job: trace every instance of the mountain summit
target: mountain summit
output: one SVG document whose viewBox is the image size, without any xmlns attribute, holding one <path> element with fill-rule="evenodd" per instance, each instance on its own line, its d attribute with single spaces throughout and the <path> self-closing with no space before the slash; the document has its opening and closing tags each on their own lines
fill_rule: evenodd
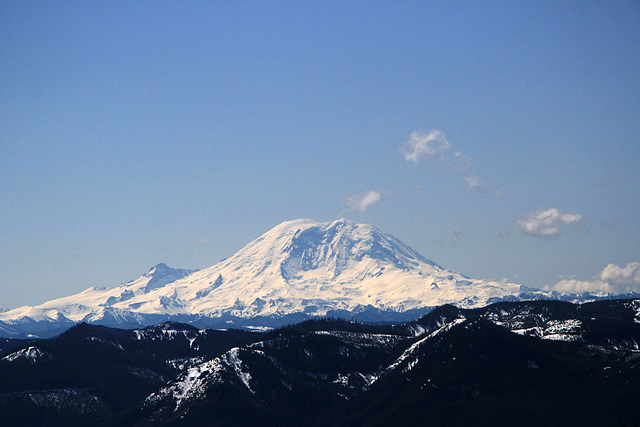
<svg viewBox="0 0 640 427">
<path fill-rule="evenodd" d="M 72 323 L 82 321 L 112 325 L 144 325 L 170 319 L 210 325 L 206 320 L 216 320 L 238 325 L 240 319 L 251 319 L 248 324 L 273 326 L 275 319 L 299 320 L 311 316 L 346 315 L 365 311 L 390 314 L 404 313 L 449 303 L 472 307 L 484 305 L 489 299 L 520 293 L 519 285 L 472 279 L 445 269 L 420 254 L 396 238 L 370 225 L 360 224 L 343 219 L 322 223 L 306 219 L 301 219 L 282 223 L 247 245 L 231 257 L 201 271 L 178 270 L 159 264 L 137 280 L 110 289 L 92 288 L 75 295 L 51 301 L 36 307 L 23 307 L 0 314 L 0 332 L 15 329 L 22 324 Z"/>
<path fill-rule="evenodd" d="M 480 300 L 519 291 L 519 286 L 471 280 L 460 274 L 446 270 L 424 257 L 396 238 L 370 226 L 341 219 L 333 222 L 321 223 L 310 220 L 296 220 L 282 223 L 246 246 L 230 258 L 172 285 L 181 300 L 193 302 L 196 311 L 216 316 L 229 312 L 240 317 L 282 315 L 297 311 L 321 316 L 332 310 L 353 310 L 359 307 L 370 306 L 383 310 L 400 311 L 460 301 L 476 295 Z"/>
</svg>

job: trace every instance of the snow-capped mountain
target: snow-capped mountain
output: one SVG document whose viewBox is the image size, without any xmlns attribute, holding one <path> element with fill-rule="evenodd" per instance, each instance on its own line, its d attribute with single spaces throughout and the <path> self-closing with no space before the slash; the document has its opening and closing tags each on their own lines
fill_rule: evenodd
<svg viewBox="0 0 640 427">
<path fill-rule="evenodd" d="M 79 321 L 92 322 L 99 320 L 109 324 L 141 325 L 142 318 L 134 313 L 111 307 L 115 303 L 126 301 L 136 295 L 144 294 L 189 275 L 193 270 L 176 269 L 170 268 L 165 264 L 161 263 L 152 268 L 138 279 L 113 288 L 99 288 L 93 287 L 74 295 L 49 301 L 37 306 L 25 306 L 0 313 L 0 335 L 7 336 L 21 335 L 30 336 L 50 336 L 63 331 Z"/>
<path fill-rule="evenodd" d="M 160 264 L 138 279 L 114 288 L 90 288 L 76 295 L 58 299 L 33 307 L 27 306 L 0 313 L 0 335 L 14 335 L 27 329 L 38 332 L 55 325 L 67 327 L 81 321 L 111 325 L 135 326 L 158 323 L 169 319 L 207 324 L 207 319 L 222 319 L 228 322 L 251 318 L 251 326 L 273 325 L 273 319 L 300 320 L 309 316 L 342 315 L 357 312 L 404 313 L 449 303 L 467 307 L 482 306 L 492 299 L 519 294 L 521 285 L 472 279 L 444 268 L 424 257 L 396 238 L 370 225 L 359 224 L 342 219 L 334 222 L 321 223 L 310 220 L 295 220 L 282 223 L 247 245 L 231 257 L 201 271 L 176 270 Z"/>
</svg>

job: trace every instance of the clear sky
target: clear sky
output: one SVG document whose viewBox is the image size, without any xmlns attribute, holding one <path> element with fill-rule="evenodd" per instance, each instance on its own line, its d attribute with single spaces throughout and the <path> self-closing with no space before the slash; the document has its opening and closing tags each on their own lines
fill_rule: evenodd
<svg viewBox="0 0 640 427">
<path fill-rule="evenodd" d="M 113 286 L 132 280 L 162 261 L 175 268 L 206 268 L 283 221 L 301 217 L 329 221 L 343 217 L 373 225 L 396 236 L 442 266 L 476 278 L 513 281 L 535 287 L 640 286 L 640 1 L 277 1 L 129 2 L 125 1 L 51 2 L 2 0 L 0 8 L 0 308 L 34 305 L 94 286 Z"/>
</svg>

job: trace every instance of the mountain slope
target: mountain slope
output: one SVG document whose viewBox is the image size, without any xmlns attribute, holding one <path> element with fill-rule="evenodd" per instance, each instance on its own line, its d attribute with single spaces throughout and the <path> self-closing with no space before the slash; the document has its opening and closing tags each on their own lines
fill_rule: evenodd
<svg viewBox="0 0 640 427">
<path fill-rule="evenodd" d="M 595 302 L 581 306 L 555 301 L 497 304 L 481 309 L 465 310 L 450 306 L 439 307 L 417 321 L 406 325 L 377 331 L 366 325 L 313 322 L 275 331 L 256 344 L 232 350 L 183 372 L 166 386 L 149 396 L 129 422 L 141 425 L 192 425 L 205 421 L 213 413 L 219 425 L 237 425 L 239 413 L 243 423 L 254 425 L 524 425 L 619 425 L 623 421 L 632 425 L 640 419 L 637 401 L 640 360 L 638 345 L 640 338 L 639 300 Z M 522 326 L 549 329 L 550 333 L 541 335 L 524 333 Z"/>
<path fill-rule="evenodd" d="M 248 324 L 273 326 L 273 322 L 264 319 L 280 319 L 289 323 L 313 316 L 343 315 L 366 312 L 382 321 L 384 313 L 401 313 L 449 303 L 470 307 L 483 305 L 492 299 L 519 294 L 519 285 L 472 279 L 445 269 L 425 258 L 393 236 L 384 233 L 372 226 L 354 223 L 343 219 L 328 223 L 320 223 L 310 220 L 298 220 L 282 223 L 249 244 L 231 257 L 201 271 L 174 270 L 161 263 L 139 279 L 112 289 L 91 288 L 73 296 L 57 299 L 35 307 L 24 307 L 0 313 L 0 334 L 8 336 L 27 330 L 36 331 L 55 325 L 62 327 L 81 321 L 111 325 L 135 326 L 158 323 L 169 319 L 209 326 L 207 318 L 238 323 L 238 319 L 258 319 Z"/>
<path fill-rule="evenodd" d="M 129 311 L 113 307 L 116 304 L 129 300 L 135 295 L 144 294 L 193 273 L 193 270 L 175 269 L 170 268 L 162 263 L 150 269 L 148 273 L 135 280 L 113 288 L 99 288 L 93 287 L 74 295 L 53 300 L 37 306 L 25 306 L 0 313 L 0 336 L 23 336 L 27 337 L 48 336 L 53 336 L 63 332 L 78 322 L 90 322 L 95 319 L 100 319 L 107 323 L 134 326 L 143 324 L 140 317 Z M 145 324 L 161 323 L 164 317 L 155 317 L 156 322 L 150 322 Z"/>
<path fill-rule="evenodd" d="M 160 325 L 134 330 L 123 330 L 81 323 L 54 339 L 34 340 L 0 354 L 0 410 L 3 425 L 88 425 L 94 420 L 126 409 L 137 404 L 148 395 L 162 386 L 182 370 L 225 353 L 231 348 L 255 341 L 261 336 L 254 332 L 199 330 L 191 326 L 167 322 Z"/>
<path fill-rule="evenodd" d="M 162 310 L 154 303 L 165 297 L 173 302 L 172 308 L 189 307 L 191 312 L 211 316 L 230 314 L 240 317 L 283 315 L 295 312 L 303 312 L 314 315 L 323 315 L 332 310 L 353 310 L 359 306 L 372 306 L 384 310 L 401 311 L 463 300 L 471 295 L 476 296 L 478 301 L 519 291 L 519 285 L 506 285 L 471 279 L 443 268 L 423 257 L 397 239 L 371 226 L 341 220 L 330 223 L 319 223 L 309 220 L 297 220 L 281 224 L 248 245 L 229 259 L 155 291 L 157 298 L 133 298 L 130 304 L 141 303 L 140 310 Z"/>
<path fill-rule="evenodd" d="M 265 333 L 202 330 L 172 322 L 136 330 L 124 330 L 81 324 L 54 340 L 35 340 L 0 354 L 0 414 L 13 425 L 195 425 L 199 424 L 234 425 L 476 425 L 633 425 L 640 422 L 640 408 L 637 404 L 640 374 L 640 300 L 614 300 L 577 305 L 558 301 L 504 302 L 477 309 L 463 309 L 449 305 L 438 307 L 416 321 L 399 325 L 370 325 L 336 319 L 311 320 Z"/>
<path fill-rule="evenodd" d="M 638 317 L 639 301 L 603 301 L 579 306 L 561 302 L 543 301 L 528 303 L 501 303 L 480 310 L 463 311 L 439 333 L 425 336 L 407 351 L 365 392 L 354 403 L 355 410 L 339 425 L 420 425 L 416 420 L 427 420 L 434 425 L 445 426 L 474 425 L 564 426 L 569 425 L 599 426 L 612 425 L 638 425 L 640 414 L 637 397 L 640 381 L 640 326 Z M 549 334 L 527 333 L 523 326 L 551 329 Z"/>
</svg>

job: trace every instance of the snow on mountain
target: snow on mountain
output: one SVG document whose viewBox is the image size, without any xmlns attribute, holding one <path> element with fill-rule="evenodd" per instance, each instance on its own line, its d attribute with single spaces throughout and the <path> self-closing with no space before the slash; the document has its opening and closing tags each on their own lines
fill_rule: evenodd
<svg viewBox="0 0 640 427">
<path fill-rule="evenodd" d="M 115 303 L 126 301 L 135 295 L 146 293 L 161 286 L 187 276 L 193 272 L 192 270 L 176 269 L 169 268 L 166 264 L 158 264 L 147 273 L 135 280 L 113 288 L 103 288 L 91 287 L 77 294 L 49 301 L 37 306 L 25 306 L 0 313 L 0 332 L 4 335 L 15 335 L 24 331 L 39 332 L 43 329 L 51 329 L 51 325 L 58 325 L 64 327 L 68 327 L 79 321 L 90 321 L 107 317 L 124 319 L 134 317 L 132 313 L 111 306 Z"/>
<path fill-rule="evenodd" d="M 314 315 L 323 315 L 332 310 L 353 310 L 360 306 L 371 306 L 385 310 L 400 311 L 467 300 L 472 296 L 476 298 L 469 305 L 483 304 L 488 298 L 518 293 L 519 285 L 473 280 L 457 273 L 446 270 L 422 256 L 394 237 L 383 233 L 374 227 L 341 220 L 329 223 L 319 223 L 309 220 L 296 220 L 281 224 L 246 246 L 229 259 L 144 295 L 137 296 L 119 306 L 135 306 L 134 310 L 171 313 L 185 311 L 211 316 L 230 314 L 240 317 L 270 316 L 301 312 Z"/>
<path fill-rule="evenodd" d="M 29 346 L 31 347 L 24 348 L 8 355 L 1 359 L 11 362 L 22 359 L 29 361 L 32 364 L 42 359 L 50 359 L 53 357 L 48 353 L 41 350 L 35 346 Z"/>
<path fill-rule="evenodd" d="M 173 412 L 179 410 L 183 402 L 188 402 L 202 397 L 208 388 L 213 384 L 227 382 L 237 382 L 242 384 L 253 394 L 250 383 L 251 375 L 240 357 L 241 353 L 253 353 L 263 356 L 262 351 L 235 347 L 217 358 L 195 365 L 179 375 L 177 379 L 150 396 L 144 402 L 144 406 L 151 406 L 163 400 L 170 400 L 175 402 Z"/>
<path fill-rule="evenodd" d="M 138 279 L 111 289 L 90 288 L 78 294 L 50 301 L 35 307 L 26 306 L 0 313 L 0 333 L 25 322 L 86 322 L 118 324 L 141 324 L 160 321 L 172 316 L 194 316 L 198 318 L 217 318 L 228 315 L 238 318 L 280 317 L 297 313 L 306 316 L 316 316 L 336 312 L 352 312 L 371 307 L 381 311 L 400 312 L 452 303 L 467 307 L 483 306 L 490 300 L 520 293 L 521 285 L 472 279 L 445 269 L 420 254 L 396 238 L 370 225 L 358 224 L 344 219 L 323 223 L 302 219 L 282 223 L 247 245 L 231 257 L 201 271 L 176 270 L 160 264 Z"/>
</svg>

